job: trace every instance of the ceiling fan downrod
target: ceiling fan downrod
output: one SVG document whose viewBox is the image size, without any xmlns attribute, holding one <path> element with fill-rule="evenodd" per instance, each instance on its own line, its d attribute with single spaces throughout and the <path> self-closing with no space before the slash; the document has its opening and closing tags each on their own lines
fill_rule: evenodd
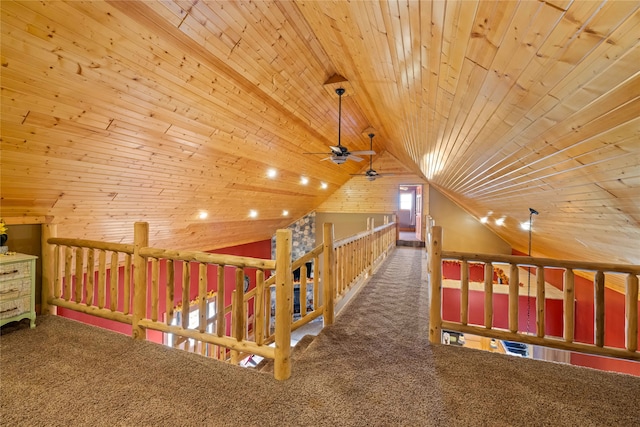
<svg viewBox="0 0 640 427">
<path fill-rule="evenodd" d="M 338 138 L 338 146 L 341 147 L 341 102 L 342 96 L 345 92 L 345 88 L 338 88 L 334 91 L 338 94 L 339 98 L 339 117 Z"/>
<path fill-rule="evenodd" d="M 370 139 L 370 151 L 373 151 L 372 143 L 373 137 L 376 135 L 373 133 L 369 133 L 368 135 Z M 370 168 L 368 169 L 372 170 L 372 155 L 370 155 Z"/>
</svg>

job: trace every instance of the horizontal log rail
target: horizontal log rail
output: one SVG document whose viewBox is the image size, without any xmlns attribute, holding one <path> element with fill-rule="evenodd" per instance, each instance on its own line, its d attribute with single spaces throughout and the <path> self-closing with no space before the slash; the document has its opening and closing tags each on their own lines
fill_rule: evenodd
<svg viewBox="0 0 640 427">
<path fill-rule="evenodd" d="M 271 359 L 275 359 L 275 350 L 273 347 L 257 345 L 256 343 L 244 340 L 239 341 L 231 337 L 224 336 L 220 337 L 207 333 L 205 333 L 190 329 L 184 329 L 179 326 L 170 326 L 163 323 L 150 321 L 149 319 L 144 319 L 140 321 L 142 327 L 149 329 L 181 336 L 216 345 L 238 351 L 244 352 L 248 354 L 254 354 Z"/>
<path fill-rule="evenodd" d="M 275 270 L 275 261 L 240 256 L 220 254 L 214 254 L 206 252 L 194 251 L 175 251 L 164 249 L 146 247 L 140 249 L 140 255 L 144 257 L 168 259 L 168 260 L 190 262 L 195 262 L 220 265 L 231 266 L 242 268 L 255 268 L 265 270 Z"/>
<path fill-rule="evenodd" d="M 490 254 L 480 254 L 464 252 L 450 251 L 442 251 L 441 259 L 445 260 L 449 259 L 469 262 L 515 264 L 522 266 L 543 266 L 552 268 L 556 268 L 591 271 L 601 271 L 630 274 L 635 275 L 640 275 L 640 265 L 632 265 L 609 263 L 602 263 L 568 260 L 562 260 L 525 256 Z"/>
<path fill-rule="evenodd" d="M 102 309 L 94 306 L 89 306 L 83 303 L 76 303 L 72 301 L 68 301 L 61 298 L 54 298 L 49 300 L 50 304 L 60 307 L 70 309 L 79 312 L 126 324 L 132 324 L 132 315 L 106 309 Z"/>
<path fill-rule="evenodd" d="M 49 238 L 48 243 L 52 245 L 74 247 L 80 247 L 88 249 L 92 249 L 122 253 L 132 255 L 134 250 L 133 245 L 129 244 L 125 244 L 105 242 L 81 239 L 59 238 Z"/>
<path fill-rule="evenodd" d="M 431 241 L 429 247 L 430 313 L 430 326 L 429 337 L 431 343 L 440 343 L 443 329 L 493 338 L 515 341 L 565 350 L 625 359 L 640 360 L 638 349 L 638 275 L 640 275 L 640 266 L 605 263 L 599 263 L 520 256 L 442 251 L 442 227 L 434 226 L 431 230 Z M 625 294 L 625 348 L 616 348 L 605 345 L 605 274 L 626 274 L 627 290 Z M 575 342 L 575 273 L 585 271 L 594 272 L 593 288 L 594 296 L 594 344 Z M 563 290 L 563 335 L 561 339 L 545 336 L 545 268 L 564 269 Z M 519 267 L 535 268 L 536 276 L 536 334 L 532 335 L 520 332 L 518 321 L 519 277 Z M 458 260 L 462 265 L 460 293 L 461 305 L 459 322 L 446 321 L 442 320 L 442 260 Z M 493 264 L 509 264 L 508 321 L 508 331 L 493 326 Z M 469 277 L 468 270 L 469 262 L 483 263 L 485 271 L 484 287 L 484 325 L 468 325 Z"/>
</svg>

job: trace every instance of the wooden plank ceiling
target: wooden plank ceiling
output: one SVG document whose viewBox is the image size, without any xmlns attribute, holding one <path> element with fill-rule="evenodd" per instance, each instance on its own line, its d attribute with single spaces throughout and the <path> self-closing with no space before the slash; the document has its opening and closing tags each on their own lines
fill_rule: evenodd
<svg viewBox="0 0 640 427">
<path fill-rule="evenodd" d="M 262 239 L 323 203 L 357 173 L 366 169 L 365 162 L 337 165 L 305 152 L 325 152 L 338 141 L 338 97 L 323 84 L 336 74 L 348 80 L 342 101 L 341 142 L 351 150 L 368 149 L 367 127 L 375 129 L 374 151 L 391 156 L 477 217 L 489 216 L 488 225 L 518 250 L 526 252 L 528 234 L 518 226 L 529 217 L 528 207 L 536 208 L 534 254 L 555 257 L 639 264 L 640 260 L 640 3 L 633 1 L 264 1 L 16 2 L 2 0 L 1 56 L 2 119 L 2 217 L 53 217 L 62 236 L 131 242 L 133 221 L 150 221 L 152 244 L 209 249 Z M 275 178 L 266 177 L 269 167 L 278 171 Z M 492 221 L 505 217 L 502 227 Z"/>
</svg>

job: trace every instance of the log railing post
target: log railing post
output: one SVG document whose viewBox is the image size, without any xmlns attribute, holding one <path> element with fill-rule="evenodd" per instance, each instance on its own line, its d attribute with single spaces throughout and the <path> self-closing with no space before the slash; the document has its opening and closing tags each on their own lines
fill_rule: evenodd
<svg viewBox="0 0 640 427">
<path fill-rule="evenodd" d="M 537 336 L 541 338 L 545 336 L 545 285 L 544 266 L 537 266 L 536 275 L 537 282 L 536 293 L 537 294 L 536 303 L 537 315 L 536 313 L 537 327 Z"/>
<path fill-rule="evenodd" d="M 634 353 L 638 348 L 638 306 L 637 302 L 638 300 L 639 285 L 638 276 L 629 273 L 626 280 L 626 309 L 625 313 L 626 321 L 625 333 L 626 339 L 626 349 Z"/>
<path fill-rule="evenodd" d="M 132 321 L 132 338 L 142 340 L 146 339 L 146 330 L 139 326 L 139 322 L 144 318 L 146 309 L 147 277 L 147 262 L 146 258 L 140 255 L 140 249 L 148 246 L 149 238 L 149 224 L 145 222 L 136 222 L 134 226 L 134 289 Z"/>
<path fill-rule="evenodd" d="M 597 271 L 597 272 L 594 278 L 594 319 L 595 323 L 594 328 L 594 344 L 599 347 L 604 347 L 605 329 L 605 277 L 603 271 Z"/>
<path fill-rule="evenodd" d="M 367 237 L 366 251 L 367 261 L 367 276 L 371 276 L 373 272 L 373 267 L 375 259 L 374 249 L 375 245 L 375 231 L 374 233 L 375 226 L 374 224 L 375 222 L 373 217 L 371 217 L 369 227 L 369 233 Z"/>
<path fill-rule="evenodd" d="M 42 274 L 41 314 L 57 314 L 57 307 L 53 305 L 49 305 L 49 300 L 54 297 L 54 291 L 55 271 L 58 271 L 54 264 L 60 258 L 55 256 L 54 251 L 59 250 L 56 245 L 52 245 L 47 242 L 49 238 L 57 237 L 57 224 L 42 224 L 41 228 Z"/>
<path fill-rule="evenodd" d="M 570 343 L 574 341 L 574 297 L 575 293 L 574 286 L 574 271 L 569 268 L 565 270 L 563 292 L 564 311 L 563 309 L 564 330 L 563 334 L 565 341 Z"/>
<path fill-rule="evenodd" d="M 280 229 L 276 233 L 276 309 L 275 332 L 275 346 L 274 377 L 278 380 L 285 380 L 289 378 L 291 374 L 291 362 L 290 358 L 291 348 L 291 335 L 293 295 L 292 253 L 292 231 Z"/>
<path fill-rule="evenodd" d="M 220 337 L 224 336 L 226 332 L 225 321 L 225 276 L 224 265 L 217 265 L 217 285 L 216 308 L 216 334 Z"/>
<path fill-rule="evenodd" d="M 509 330 L 514 333 L 518 332 L 518 326 L 519 284 L 519 269 L 517 264 L 510 264 L 509 287 L 509 310 L 508 314 Z"/>
<path fill-rule="evenodd" d="M 442 230 L 441 226 L 434 226 L 432 230 L 432 238 L 430 248 L 430 269 L 431 273 L 429 282 L 430 286 L 430 306 L 429 329 L 429 341 L 433 344 L 439 344 L 441 341 L 441 326 L 442 320 L 441 316 L 442 288 L 442 267 L 441 252 Z"/>
<path fill-rule="evenodd" d="M 400 230 L 398 220 L 398 216 L 399 215 L 395 214 L 393 216 L 393 221 L 395 224 L 395 239 L 396 245 L 400 238 Z"/>
<path fill-rule="evenodd" d="M 323 230 L 323 272 L 322 276 L 323 292 L 323 317 L 324 327 L 332 325 L 334 321 L 334 311 L 335 307 L 334 292 L 335 281 L 334 276 L 335 261 L 334 256 L 334 229 L 332 223 L 325 223 Z"/>
<path fill-rule="evenodd" d="M 232 317 L 231 324 L 233 337 L 239 342 L 244 341 L 246 327 L 245 323 L 246 319 L 244 299 L 244 271 L 242 268 L 236 267 L 235 272 L 235 290 L 232 296 Z M 239 360 L 240 352 L 236 350 L 231 350 L 231 364 L 237 364 L 241 361 Z M 289 329 L 290 331 L 291 314 L 289 317 Z M 280 300 L 276 296 L 277 304 Z M 276 329 L 278 325 L 278 320 L 276 320 Z"/>
<path fill-rule="evenodd" d="M 173 321 L 174 315 L 174 306 L 175 284 L 175 277 L 174 260 L 167 260 L 166 265 L 166 301 L 165 305 L 166 309 L 166 317 L 165 321 L 167 325 L 171 325 Z"/>
<path fill-rule="evenodd" d="M 460 322 L 464 325 L 468 325 L 469 294 L 469 271 L 468 264 L 467 260 L 463 260 L 461 264 L 461 301 Z"/>
<path fill-rule="evenodd" d="M 256 323 L 255 332 L 255 342 L 259 345 L 264 345 L 265 327 L 265 316 L 270 314 L 270 310 L 265 310 L 264 294 L 265 290 L 264 285 L 264 270 L 256 270 L 256 295 L 254 305 L 254 310 Z"/>
<path fill-rule="evenodd" d="M 486 262 L 484 268 L 484 320 L 485 328 L 492 329 L 493 321 L 493 266 L 491 262 Z"/>
</svg>

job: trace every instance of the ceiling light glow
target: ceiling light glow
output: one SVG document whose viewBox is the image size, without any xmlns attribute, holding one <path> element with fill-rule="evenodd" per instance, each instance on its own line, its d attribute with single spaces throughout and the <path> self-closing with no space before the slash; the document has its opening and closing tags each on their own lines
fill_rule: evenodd
<svg viewBox="0 0 640 427">
<path fill-rule="evenodd" d="M 485 216 L 485 217 L 480 218 L 480 222 L 483 224 L 487 223 L 488 221 L 488 217 Z"/>
<path fill-rule="evenodd" d="M 252 210 L 249 211 L 249 217 L 252 218 L 257 218 L 258 214 L 258 212 L 257 211 L 252 209 Z"/>
<path fill-rule="evenodd" d="M 206 219 L 208 217 L 208 213 L 204 211 L 200 211 L 198 216 L 200 220 L 201 219 Z"/>
<path fill-rule="evenodd" d="M 277 175 L 277 171 L 275 169 L 271 168 L 267 170 L 267 177 L 271 178 L 275 178 Z"/>
<path fill-rule="evenodd" d="M 530 228 L 530 224 L 527 220 L 527 222 L 522 222 L 521 224 L 521 228 L 524 230 L 528 231 Z"/>
<path fill-rule="evenodd" d="M 283 210 L 282 212 L 282 216 L 286 216 L 285 217 L 289 215 L 289 211 L 287 210 Z"/>
<path fill-rule="evenodd" d="M 324 182 L 321 182 L 321 189 L 326 189 L 328 188 L 328 184 Z"/>
<path fill-rule="evenodd" d="M 303 185 L 307 185 L 309 183 L 309 179 L 306 177 L 302 176 L 300 182 Z"/>
<path fill-rule="evenodd" d="M 501 217 L 501 218 L 495 220 L 495 224 L 498 226 L 500 226 L 504 225 L 505 221 L 505 217 Z"/>
</svg>

